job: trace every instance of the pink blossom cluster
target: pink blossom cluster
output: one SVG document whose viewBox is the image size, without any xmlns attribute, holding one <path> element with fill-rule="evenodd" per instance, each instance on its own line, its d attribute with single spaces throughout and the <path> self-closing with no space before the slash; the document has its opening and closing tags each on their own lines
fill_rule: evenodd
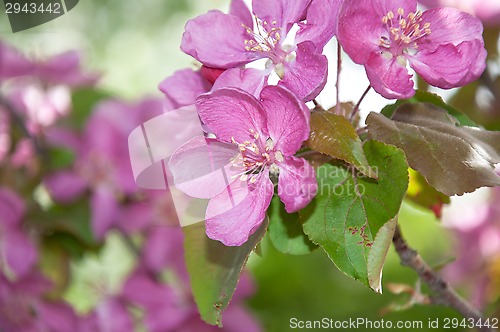
<svg viewBox="0 0 500 332">
<path fill-rule="evenodd" d="M 0 176 L 1 180 L 0 193 L 0 330 L 5 332 L 134 331 L 141 327 L 149 331 L 219 331 L 201 320 L 193 300 L 183 256 L 183 239 L 168 191 L 142 191 L 134 182 L 128 154 L 127 137 L 134 127 L 163 112 L 164 102 L 151 97 L 132 103 L 114 99 L 104 99 L 89 111 L 89 116 L 78 127 L 74 126 L 76 114 L 72 112 L 72 97 L 79 88 L 94 89 L 98 76 L 81 70 L 78 52 L 68 52 L 42 61 L 29 59 L 14 48 L 0 41 Z M 104 287 L 98 287 L 100 302 L 85 312 L 77 310 L 62 297 L 76 275 L 68 266 L 79 263 L 84 255 L 101 250 L 107 244 L 110 232 L 117 233 L 130 247 L 135 259 L 133 268 L 120 282 L 118 289 L 111 291 Z M 234 298 L 223 319 L 224 331 L 261 331 L 259 324 L 242 305 L 242 301 L 253 293 L 253 282 L 245 273 Z M 60 165 L 53 166 L 53 152 L 64 151 L 71 159 Z M 52 256 L 61 259 L 64 267 L 47 265 Z"/>
<path fill-rule="evenodd" d="M 446 89 L 463 86 L 478 78 L 485 69 L 486 52 L 482 35 L 482 21 L 471 15 L 453 8 L 440 8 L 419 12 L 416 0 L 275 0 L 269 1 L 253 0 L 251 11 L 242 0 L 232 0 L 228 14 L 214 10 L 187 21 L 180 48 L 202 64 L 200 71 L 182 70 L 162 82 L 159 87 L 167 96 L 171 108 L 194 104 L 204 133 L 196 137 L 186 137 L 187 142 L 173 153 L 168 162 L 176 188 L 191 197 L 209 200 L 204 219 L 208 236 L 229 246 L 240 246 L 262 225 L 277 183 L 278 195 L 289 213 L 296 212 L 308 205 L 315 195 L 317 187 L 314 170 L 308 162 L 296 155 L 310 135 L 310 111 L 305 103 L 314 100 L 323 89 L 328 78 L 328 60 L 322 50 L 335 37 L 345 52 L 356 63 L 364 66 L 372 88 L 384 97 L 403 99 L 412 97 L 415 92 L 410 67 L 429 84 Z M 224 176 L 214 176 L 221 171 Z"/>
<path fill-rule="evenodd" d="M 500 187 L 487 189 L 487 197 L 473 204 L 458 206 L 444 216 L 444 224 L 451 229 L 455 239 L 455 250 L 456 260 L 446 266 L 444 272 L 448 280 L 453 284 L 468 290 L 469 296 L 477 307 L 483 307 L 487 304 L 496 302 L 500 290 L 498 286 L 498 273 L 500 265 Z"/>
</svg>

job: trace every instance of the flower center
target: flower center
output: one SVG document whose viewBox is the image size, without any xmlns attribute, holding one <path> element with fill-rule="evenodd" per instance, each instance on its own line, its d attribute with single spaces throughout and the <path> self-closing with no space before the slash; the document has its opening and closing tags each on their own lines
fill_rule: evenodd
<svg viewBox="0 0 500 332">
<path fill-rule="evenodd" d="M 282 35 L 282 28 L 277 26 L 277 21 L 273 21 L 270 23 L 265 20 L 263 21 L 254 16 L 255 25 L 255 30 L 242 23 L 242 25 L 246 30 L 248 37 L 244 42 L 247 51 L 264 53 L 262 54 L 269 59 L 265 65 L 266 69 L 272 68 L 281 79 L 283 78 L 285 70 L 284 63 L 294 61 L 296 57 L 294 50 L 296 48 L 292 45 L 284 45 L 283 43 L 287 41 L 284 35 Z"/>
<path fill-rule="evenodd" d="M 395 15 L 391 10 L 382 18 L 382 23 L 386 26 L 390 37 L 382 36 L 379 41 L 379 45 L 387 51 L 383 51 L 383 55 L 389 58 L 407 53 L 414 56 L 418 51 L 418 42 L 423 38 L 431 34 L 430 23 L 422 24 L 422 14 L 419 10 L 415 13 L 411 12 L 405 17 L 404 9 L 399 8 Z"/>
<path fill-rule="evenodd" d="M 242 23 L 242 25 L 245 29 L 250 38 L 244 41 L 245 45 L 245 49 L 248 51 L 261 52 L 270 52 L 274 50 L 276 46 L 282 38 L 281 33 L 281 27 L 276 27 L 277 22 L 275 21 L 270 23 L 266 21 L 262 21 L 255 16 L 255 24 L 256 28 L 255 30 L 249 27 Z"/>
<path fill-rule="evenodd" d="M 263 139 L 260 134 L 249 128 L 249 132 L 252 139 L 240 143 L 235 140 L 234 137 L 231 139 L 232 143 L 236 144 L 240 152 L 230 163 L 235 167 L 241 168 L 242 172 L 233 177 L 239 177 L 241 181 L 245 181 L 249 180 L 250 184 L 256 182 L 261 173 L 267 169 L 272 171 L 277 168 L 273 166 L 277 160 L 279 162 L 284 160 L 283 154 L 279 151 L 274 151 L 274 143 L 271 138 Z"/>
</svg>

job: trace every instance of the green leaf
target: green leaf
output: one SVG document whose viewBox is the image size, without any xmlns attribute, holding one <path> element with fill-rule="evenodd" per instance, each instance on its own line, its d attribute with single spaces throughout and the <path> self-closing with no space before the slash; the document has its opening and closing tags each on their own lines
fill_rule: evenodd
<svg viewBox="0 0 500 332">
<path fill-rule="evenodd" d="M 267 217 L 260 228 L 251 236 L 247 242 L 238 247 L 227 247 L 220 242 L 209 239 L 205 233 L 205 226 L 203 222 L 183 227 L 184 237 L 185 257 L 195 301 L 197 305 L 202 319 L 209 324 L 221 326 L 221 318 L 222 312 L 227 306 L 233 295 L 241 273 L 244 266 L 250 254 L 256 247 L 261 240 L 265 233 L 268 225 Z"/>
<path fill-rule="evenodd" d="M 64 148 L 51 148 L 48 153 L 48 170 L 53 171 L 63 169 L 69 167 L 74 162 L 75 156 L 74 152 L 72 150 Z"/>
<path fill-rule="evenodd" d="M 379 292 L 381 291 L 380 280 L 380 274 L 387 250 L 391 243 L 393 228 L 392 222 L 399 210 L 408 185 L 407 165 L 403 152 L 395 147 L 376 141 L 367 141 L 363 147 L 368 161 L 372 168 L 377 171 L 378 180 L 367 178 L 342 165 L 326 164 L 317 169 L 318 189 L 318 194 L 311 204 L 300 212 L 304 227 L 304 231 L 311 241 L 321 246 L 338 268 L 346 274 Z"/>
<path fill-rule="evenodd" d="M 318 247 L 311 242 L 305 234 L 304 235 L 302 224 L 298 213 L 287 213 L 282 202 L 280 200 L 276 195 L 272 200 L 270 207 L 268 211 L 270 221 L 269 228 L 269 237 L 275 248 L 279 251 L 286 254 L 299 255 L 308 254 Z"/>
<path fill-rule="evenodd" d="M 324 111 L 315 111 L 311 113 L 311 132 L 310 137 L 306 144 L 309 148 L 332 157 L 336 159 L 340 159 L 353 166 L 359 171 L 369 177 L 374 178 L 377 176 L 370 167 L 363 152 L 362 143 L 355 129 L 345 117 Z"/>
<path fill-rule="evenodd" d="M 500 132 L 492 132 L 475 128 L 458 126 L 457 120 L 449 115 L 445 110 L 438 108 L 431 104 L 405 104 L 398 108 L 390 120 L 381 114 L 371 113 L 366 120 L 369 134 L 374 138 L 389 144 L 393 144 L 405 151 L 410 166 L 422 174 L 430 185 L 447 196 L 460 195 L 484 186 L 500 186 L 500 178 L 495 172 L 494 165 L 500 162 Z"/>
<path fill-rule="evenodd" d="M 437 218 L 441 217 L 442 205 L 450 203 L 450 198 L 442 193 L 438 191 L 430 185 L 420 173 L 412 169 L 409 169 L 410 181 L 408 190 L 405 198 L 420 206 L 433 211 Z"/>
<path fill-rule="evenodd" d="M 82 245 L 90 247 L 96 247 L 97 243 L 92 232 L 90 220 L 91 218 L 91 212 L 88 202 L 80 200 L 74 203 L 64 205 L 58 204 L 52 204 L 48 210 L 43 212 L 33 211 L 32 215 L 29 216 L 29 222 L 42 228 L 47 234 L 47 236 L 52 236 L 61 233 L 67 234 L 78 240 Z"/>
<path fill-rule="evenodd" d="M 382 226 L 375 237 L 373 244 L 368 254 L 367 269 L 368 282 L 370 287 L 377 292 L 381 293 L 382 291 L 381 285 L 382 275 L 382 271 L 385 260 L 394 235 L 397 224 L 397 218 L 393 218 Z"/>
<path fill-rule="evenodd" d="M 92 111 L 95 105 L 102 100 L 107 99 L 112 96 L 106 92 L 92 88 L 88 87 L 84 87 L 74 91 L 72 95 L 72 110 L 71 114 L 70 123 L 73 127 L 78 128 L 82 128 Z"/>
<path fill-rule="evenodd" d="M 395 103 L 391 105 L 388 105 L 382 109 L 381 114 L 385 115 L 386 117 L 391 118 L 398 108 L 402 105 L 407 104 L 424 103 L 428 103 L 432 104 L 437 107 L 441 108 L 445 110 L 458 121 L 461 125 L 466 126 L 477 127 L 476 123 L 469 118 L 466 114 L 444 102 L 444 100 L 439 96 L 435 94 L 425 91 L 417 90 L 414 96 L 411 98 L 403 100 L 399 100 Z"/>
</svg>

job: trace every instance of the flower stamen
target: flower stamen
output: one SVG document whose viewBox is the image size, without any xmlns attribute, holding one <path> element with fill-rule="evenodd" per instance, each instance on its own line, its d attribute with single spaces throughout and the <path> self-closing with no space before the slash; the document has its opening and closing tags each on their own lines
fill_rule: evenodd
<svg viewBox="0 0 500 332">
<path fill-rule="evenodd" d="M 412 12 L 405 16 L 404 8 L 399 8 L 397 11 L 397 16 L 390 10 L 382 19 L 382 23 L 387 26 L 389 37 L 383 36 L 379 39 L 379 45 L 385 49 L 391 49 L 393 56 L 398 56 L 404 53 L 411 54 L 415 54 L 418 50 L 417 41 L 431 34 L 430 22 L 422 24 L 422 11 Z"/>
</svg>

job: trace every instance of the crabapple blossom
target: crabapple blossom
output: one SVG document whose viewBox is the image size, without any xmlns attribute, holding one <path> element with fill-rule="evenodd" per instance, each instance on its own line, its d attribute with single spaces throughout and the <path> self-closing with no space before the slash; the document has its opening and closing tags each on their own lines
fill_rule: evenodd
<svg viewBox="0 0 500 332">
<path fill-rule="evenodd" d="M 177 188 L 190 196 L 200 198 L 210 198 L 206 212 L 206 232 L 209 237 L 231 246 L 241 246 L 263 221 L 273 193 L 272 177 L 278 176 L 278 193 L 289 213 L 302 209 L 313 199 L 317 187 L 314 170 L 306 160 L 293 156 L 309 136 L 309 110 L 295 95 L 286 89 L 278 86 L 268 86 L 263 89 L 259 100 L 242 90 L 230 88 L 221 89 L 199 97 L 196 104 L 201 119 L 215 138 L 196 137 L 182 146 L 172 155 L 169 164 Z M 215 169 L 222 168 L 227 176 L 223 179 L 206 175 L 204 161 L 208 154 L 208 164 Z"/>
<path fill-rule="evenodd" d="M 16 278 L 29 274 L 31 269 L 37 261 L 38 255 L 35 247 L 23 230 L 22 225 L 22 219 L 25 213 L 25 205 L 21 198 L 15 193 L 9 189 L 0 187 L 0 271 L 4 270 L 5 274 Z"/>
<path fill-rule="evenodd" d="M 453 8 L 436 8 L 423 12 L 418 11 L 416 0 L 391 1 L 375 0 L 355 0 L 344 2 L 341 8 L 337 36 L 346 53 L 351 57 L 353 61 L 364 66 L 372 87 L 385 98 L 408 98 L 414 95 L 413 82 L 407 68 L 408 63 L 429 84 L 446 89 L 465 85 L 477 79 L 485 69 L 486 52 L 482 36 L 483 28 L 479 19 Z"/>
<path fill-rule="evenodd" d="M 229 15 L 218 11 L 212 11 L 191 20 L 186 25 L 181 46 L 182 50 L 195 58 L 208 67 L 228 69 L 238 67 L 252 62 L 258 59 L 267 59 L 266 70 L 260 73 L 262 81 L 273 71 L 280 77 L 280 83 L 295 93 L 301 98 L 307 101 L 316 97 L 325 85 L 327 74 L 327 59 L 322 53 L 323 48 L 336 32 L 336 19 L 340 0 L 274 0 L 270 1 L 256 0 L 252 2 L 253 13 L 251 14 L 242 0 L 233 0 Z M 291 30 L 294 25 L 299 25 L 294 39 Z"/>
</svg>

